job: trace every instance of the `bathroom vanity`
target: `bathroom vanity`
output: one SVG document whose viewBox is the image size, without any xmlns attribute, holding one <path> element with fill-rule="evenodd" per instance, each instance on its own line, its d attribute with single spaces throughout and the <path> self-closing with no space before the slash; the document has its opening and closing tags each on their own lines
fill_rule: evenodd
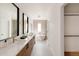
<svg viewBox="0 0 79 59">
<path fill-rule="evenodd" d="M 17 55 L 18 56 L 30 56 L 32 51 L 33 45 L 34 47 L 35 39 L 34 41 L 35 37 L 33 35 L 33 38 L 25 45 Z"/>
<path fill-rule="evenodd" d="M 30 56 L 34 45 L 35 43 L 35 36 L 33 35 L 31 36 L 29 36 L 25 39 L 19 39 L 13 43 L 8 45 L 8 46 L 1 48 L 0 49 L 0 56 Z"/>
</svg>

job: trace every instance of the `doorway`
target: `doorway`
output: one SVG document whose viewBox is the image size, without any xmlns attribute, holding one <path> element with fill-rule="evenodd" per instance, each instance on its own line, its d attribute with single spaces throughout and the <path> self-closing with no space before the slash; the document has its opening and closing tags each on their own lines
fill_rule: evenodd
<svg viewBox="0 0 79 59">
<path fill-rule="evenodd" d="M 65 56 L 79 56 L 79 3 L 71 3 L 67 4 L 64 8 L 64 45 L 65 53 L 64 51 Z"/>
<path fill-rule="evenodd" d="M 47 38 L 47 20 L 34 20 L 33 23 L 33 29 L 36 36 L 35 35 L 36 39 L 37 40 L 46 40 Z"/>
</svg>

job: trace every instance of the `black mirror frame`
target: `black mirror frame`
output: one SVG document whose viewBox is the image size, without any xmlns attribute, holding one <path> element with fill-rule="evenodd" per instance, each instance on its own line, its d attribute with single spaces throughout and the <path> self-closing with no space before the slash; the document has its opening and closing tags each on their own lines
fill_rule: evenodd
<svg viewBox="0 0 79 59">
<path fill-rule="evenodd" d="M 24 34 L 24 13 L 22 13 L 22 34 Z"/>
<path fill-rule="evenodd" d="M 14 5 L 17 9 L 17 36 L 19 36 L 19 7 L 14 3 L 11 4 Z"/>
<path fill-rule="evenodd" d="M 23 25 L 22 29 L 22 31 L 23 29 L 22 34 L 24 34 L 24 13 L 22 13 L 22 20 L 23 24 L 22 27 Z M 29 31 L 29 19 L 27 15 L 27 34 Z"/>
</svg>

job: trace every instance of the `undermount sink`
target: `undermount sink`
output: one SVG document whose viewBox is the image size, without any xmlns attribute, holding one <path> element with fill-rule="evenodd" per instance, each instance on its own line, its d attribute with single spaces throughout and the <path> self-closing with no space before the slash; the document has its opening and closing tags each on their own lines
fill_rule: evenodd
<svg viewBox="0 0 79 59">
<path fill-rule="evenodd" d="M 28 37 L 27 36 L 24 36 L 20 37 L 20 39 L 24 39 Z"/>
</svg>

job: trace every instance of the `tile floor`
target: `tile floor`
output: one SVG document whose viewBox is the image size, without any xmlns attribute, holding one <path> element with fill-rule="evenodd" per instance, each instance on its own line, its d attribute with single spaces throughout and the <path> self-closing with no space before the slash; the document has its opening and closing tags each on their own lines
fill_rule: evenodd
<svg viewBox="0 0 79 59">
<path fill-rule="evenodd" d="M 36 42 L 33 48 L 31 56 L 52 56 L 52 54 L 47 45 L 45 40 L 41 41 L 43 40 L 39 41 L 41 40 L 36 40 Z"/>
</svg>

